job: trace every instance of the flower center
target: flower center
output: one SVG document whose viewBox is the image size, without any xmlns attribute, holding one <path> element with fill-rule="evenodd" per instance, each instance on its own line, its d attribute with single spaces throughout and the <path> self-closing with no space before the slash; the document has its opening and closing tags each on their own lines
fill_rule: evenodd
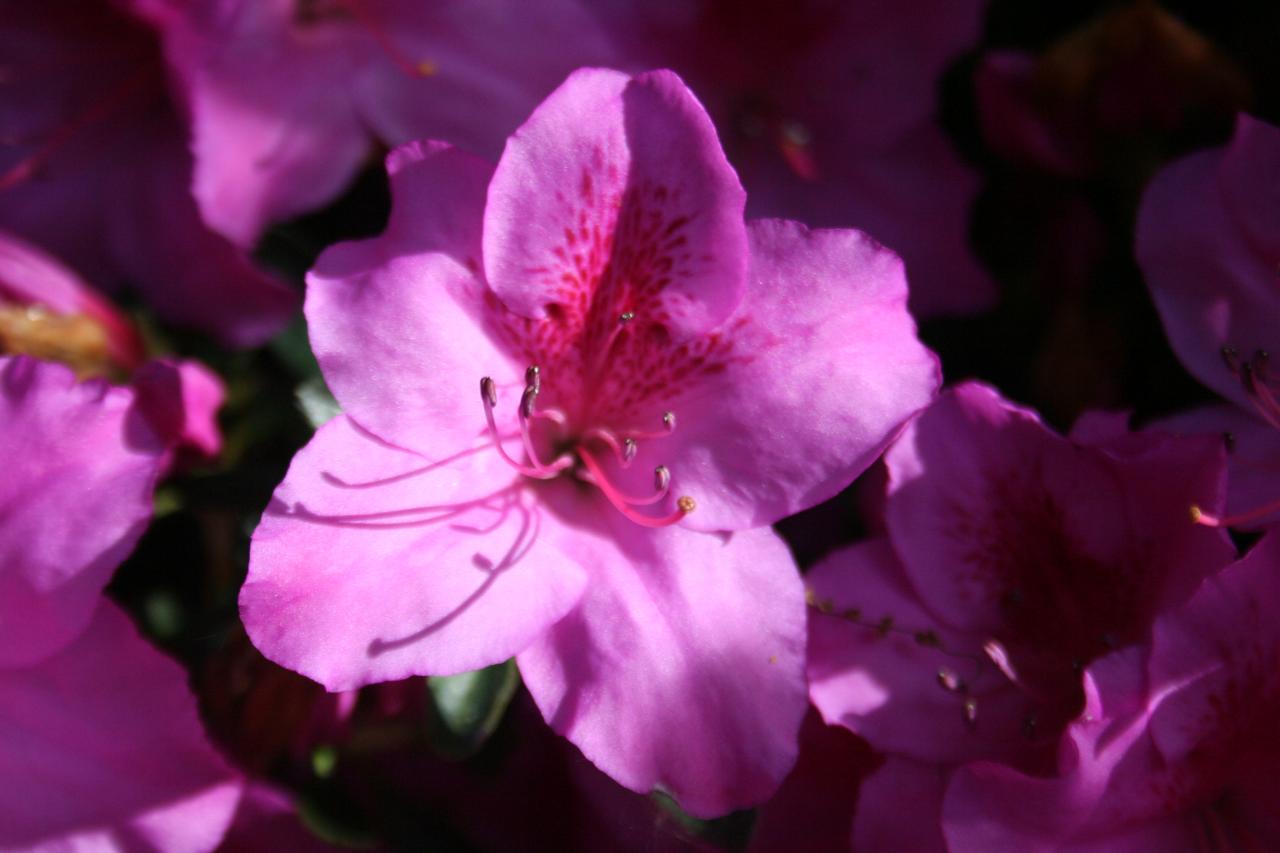
<svg viewBox="0 0 1280 853">
<path fill-rule="evenodd" d="M 569 419 L 559 408 L 538 408 L 538 398 L 542 389 L 543 373 L 537 365 L 530 365 L 525 371 L 525 382 L 517 408 L 517 418 L 525 461 L 516 460 L 507 450 L 493 414 L 499 402 L 497 385 L 491 377 L 485 376 L 480 380 L 480 394 L 490 435 L 498 454 L 520 474 L 535 479 L 551 479 L 567 473 L 586 483 L 596 486 L 615 508 L 631 521 L 648 527 L 664 527 L 677 523 L 695 509 L 696 502 L 688 495 L 677 498 L 675 511 L 667 515 L 657 516 L 644 513 L 637 508 L 658 504 L 669 495 L 671 476 L 665 464 L 655 467 L 652 492 L 641 495 L 631 494 L 612 481 L 602 463 L 602 456 L 612 454 L 621 468 L 628 468 L 635 458 L 641 441 L 661 439 L 674 431 L 676 424 L 675 414 L 669 410 L 662 415 L 662 428 L 654 431 L 632 431 L 621 435 L 607 427 L 595 425 L 576 431 L 570 430 Z M 562 450 L 549 461 L 543 461 L 531 428 L 535 421 L 544 421 L 563 434 L 557 445 Z"/>
</svg>

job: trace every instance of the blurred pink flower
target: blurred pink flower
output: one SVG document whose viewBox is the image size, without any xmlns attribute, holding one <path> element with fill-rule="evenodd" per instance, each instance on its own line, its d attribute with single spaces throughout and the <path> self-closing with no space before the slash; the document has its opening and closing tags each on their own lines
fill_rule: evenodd
<svg viewBox="0 0 1280 853">
<path fill-rule="evenodd" d="M 137 407 L 164 444 L 176 454 L 215 457 L 221 448 L 222 439 L 216 416 L 225 396 L 221 380 L 204 366 L 194 361 L 162 359 L 147 361 L 144 345 L 129 320 L 71 270 L 30 244 L 0 230 L 0 353 L 28 355 L 69 364 L 81 378 L 96 377 L 131 383 Z"/>
<path fill-rule="evenodd" d="M 142 641 L 116 606 L 102 601 L 101 591 L 119 562 L 128 554 L 151 516 L 151 494 L 168 449 L 137 409 L 134 392 L 96 380 L 78 382 L 67 367 L 29 359 L 0 357 L 0 454 L 7 462 L 0 492 L 0 629 L 0 777 L 10 782 L 0 796 L 0 849 L 13 850 L 66 848 L 208 850 L 218 842 L 236 804 L 240 784 L 205 741 L 183 671 Z"/>
<path fill-rule="evenodd" d="M 905 260 L 912 310 L 922 316 L 970 313 L 991 307 L 997 295 L 994 284 L 968 247 L 969 210 L 979 190 L 979 176 L 961 160 L 938 123 L 941 78 L 946 67 L 978 42 L 986 0 L 915 0 L 893 3 L 817 0 L 785 3 L 732 0 L 701 0 L 677 5 L 624 0 L 595 7 L 596 14 L 618 47 L 617 66 L 673 68 L 702 96 L 749 194 L 747 215 L 795 218 L 813 226 L 859 228 L 892 249 Z"/>
<path fill-rule="evenodd" d="M 1273 850 L 1280 846 L 1280 790 L 1274 768 L 1280 759 L 1280 741 L 1275 724 L 1280 705 L 1280 540 L 1270 533 L 1243 559 L 1207 579 L 1188 604 L 1158 619 L 1149 648 L 1127 649 L 1095 662 L 1085 673 L 1086 708 L 1061 739 L 1058 776 L 1032 779 L 1008 767 L 977 763 L 957 773 L 944 800 L 944 824 L 951 851 L 986 851 L 995 849 L 1096 851 L 1137 850 Z"/>
<path fill-rule="evenodd" d="M 899 788 L 926 791 L 940 804 L 946 768 L 982 758 L 1009 762 L 1033 772 L 1045 768 L 1059 732 L 1081 707 L 1080 668 L 1111 649 L 1144 641 L 1155 616 L 1187 599 L 1201 579 L 1228 563 L 1234 552 L 1223 532 L 1195 526 L 1186 518 L 1189 504 L 1219 502 L 1224 465 L 1219 441 L 1122 432 L 1115 419 L 1084 418 L 1070 440 L 1054 435 L 1028 410 L 1013 406 L 987 387 L 970 382 L 946 393 L 906 429 L 885 456 L 889 474 L 887 535 L 826 557 L 807 577 L 813 602 L 808 669 L 813 700 L 828 722 L 848 726 L 890 758 L 863 786 L 863 795 L 919 809 L 925 795 L 893 796 Z M 858 831 L 873 837 L 903 815 L 887 805 L 859 811 Z"/>
<path fill-rule="evenodd" d="M 91 280 L 113 290 L 133 286 L 167 321 L 200 329 L 238 346 L 260 343 L 278 329 L 297 307 L 297 294 L 259 272 L 242 252 L 204 226 L 190 192 L 191 162 L 184 125 L 168 95 L 163 60 L 151 34 L 104 1 L 54 0 L 8 7 L 0 33 L 0 110 L 6 138 L 0 144 L 0 226 L 53 252 Z"/>
<path fill-rule="evenodd" d="M 394 201 L 391 221 L 382 237 L 329 249 L 310 276 L 307 308 L 314 350 L 345 414 L 326 425 L 297 457 L 257 531 L 240 609 L 251 638 L 267 656 L 336 690 L 418 674 L 449 674 L 517 656 L 526 683 L 546 718 L 614 779 L 637 791 L 663 786 L 695 815 L 717 814 L 765 799 L 791 765 L 804 706 L 802 586 L 785 546 L 765 525 L 835 494 L 876 458 L 907 416 L 927 403 L 938 381 L 935 359 L 915 338 L 898 258 L 855 231 L 812 231 L 785 220 L 742 223 L 743 193 L 699 104 L 676 76 L 588 70 L 573 74 L 512 137 L 497 167 L 436 142 L 406 145 L 388 158 Z"/>
<path fill-rule="evenodd" d="M 208 225 L 240 245 L 251 247 L 268 225 L 328 204 L 342 192 L 379 142 L 391 146 L 422 138 L 441 138 L 485 156 L 497 156 L 506 137 L 573 67 L 603 62 L 608 56 L 584 8 L 570 0 L 552 0 L 535 4 L 465 0 L 424 3 L 411 0 L 130 0 L 131 7 L 157 27 L 191 109 L 196 195 Z"/>
</svg>

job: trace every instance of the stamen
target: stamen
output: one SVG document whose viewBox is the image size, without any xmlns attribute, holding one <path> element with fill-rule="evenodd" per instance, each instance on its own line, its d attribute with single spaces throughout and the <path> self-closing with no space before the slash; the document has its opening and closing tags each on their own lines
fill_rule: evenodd
<svg viewBox="0 0 1280 853">
<path fill-rule="evenodd" d="M 983 645 L 983 651 L 991 662 L 1014 684 L 1020 684 L 1018 675 L 1012 664 L 1007 651 L 1001 643 L 994 639 L 989 639 Z"/>
<path fill-rule="evenodd" d="M 599 439 L 609 446 L 621 466 L 625 468 L 629 466 L 639 447 L 633 439 L 627 438 L 621 441 L 610 431 L 601 427 L 594 427 L 584 432 L 583 441 Z"/>
<path fill-rule="evenodd" d="M 414 61 L 405 54 L 392 40 L 381 23 L 365 8 L 362 0 L 339 0 L 340 4 L 349 11 L 368 32 L 396 67 L 411 78 L 425 78 L 433 76 L 438 72 L 437 64 L 429 60 Z"/>
<path fill-rule="evenodd" d="M 662 417 L 662 429 L 659 431 L 643 431 L 630 433 L 632 437 L 638 440 L 645 440 L 666 437 L 674 432 L 677 424 L 676 416 L 673 411 L 667 410 Z"/>
<path fill-rule="evenodd" d="M 668 468 L 664 465 L 658 465 L 655 469 L 654 475 L 655 491 L 665 494 L 670 485 L 670 473 Z"/>
<path fill-rule="evenodd" d="M 939 685 L 948 692 L 959 692 L 966 688 L 964 684 L 953 670 L 943 668 L 938 670 L 937 675 L 937 681 Z"/>
<path fill-rule="evenodd" d="M 1197 505 L 1192 505 L 1190 509 L 1190 516 L 1193 523 L 1204 526 L 1218 528 L 1235 527 L 1254 522 L 1267 517 L 1280 511 L 1280 501 L 1275 501 L 1249 511 L 1232 516 L 1217 516 L 1204 511 Z"/>
<path fill-rule="evenodd" d="M 151 78 L 150 69 L 145 69 L 126 78 L 102 99 L 97 101 L 76 115 L 56 130 L 33 152 L 0 175 L 0 193 L 28 181 L 44 167 L 55 153 L 84 129 L 108 117 L 126 103 L 130 97 Z"/>
<path fill-rule="evenodd" d="M 496 385 L 491 377 L 486 376 L 481 379 L 480 388 L 488 428 L 495 448 L 503 460 L 513 467 L 519 473 L 537 479 L 551 479 L 572 462 L 564 456 L 550 466 L 536 467 L 527 466 L 513 459 L 507 452 L 502 443 L 502 437 L 497 427 L 493 412 L 497 401 Z M 522 418 L 522 431 L 527 431 Z"/>
<path fill-rule="evenodd" d="M 536 365 L 530 365 L 526 368 L 525 377 L 526 387 L 531 388 L 536 394 L 540 389 L 540 368 Z"/>
<path fill-rule="evenodd" d="M 597 486 L 615 508 L 630 520 L 647 527 L 664 527 L 676 524 L 696 509 L 696 503 L 690 496 L 681 496 L 677 501 L 677 510 L 666 516 L 659 517 L 649 516 L 636 512 L 634 506 L 644 503 L 622 493 L 612 484 L 590 452 L 580 447 L 577 453 L 591 476 L 593 484 Z"/>
<path fill-rule="evenodd" d="M 538 388 L 532 384 L 526 387 L 522 395 L 519 411 L 520 432 L 523 445 L 532 467 L 541 472 L 553 475 L 572 465 L 572 458 L 567 454 L 563 455 L 549 464 L 541 462 L 534 446 L 529 425 L 529 421 L 535 413 L 534 408 L 538 394 Z M 536 368 L 531 368 L 533 374 L 536 380 Z"/>
</svg>

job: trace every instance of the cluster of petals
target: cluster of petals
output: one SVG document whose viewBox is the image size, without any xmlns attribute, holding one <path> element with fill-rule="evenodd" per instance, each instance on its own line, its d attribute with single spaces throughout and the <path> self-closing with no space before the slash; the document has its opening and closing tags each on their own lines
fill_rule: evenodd
<svg viewBox="0 0 1280 853">
<path fill-rule="evenodd" d="M 1056 772 L 1049 778 L 1030 777 L 1006 766 L 978 762 L 957 772 L 944 802 L 944 828 L 952 851 L 980 851 L 997 849 L 1099 851 L 1130 850 L 1274 850 L 1280 843 L 1280 824 L 1275 807 L 1280 795 L 1274 768 L 1280 759 L 1280 741 L 1275 726 L 1280 704 L 1280 540 L 1272 531 L 1242 559 L 1205 580 L 1190 601 L 1157 619 L 1149 645 L 1119 651 L 1097 661 L 1085 673 L 1086 707 L 1060 740 Z"/>
<path fill-rule="evenodd" d="M 808 669 L 813 701 L 828 723 L 850 727 L 887 758 L 861 785 L 854 829 L 854 849 L 890 849 L 910 839 L 912 849 L 944 849 L 940 819 L 944 794 L 957 768 L 985 760 L 1037 776 L 1052 772 L 1058 736 L 1086 705 L 1082 669 L 1111 651 L 1147 643 L 1156 618 L 1188 600 L 1202 581 L 1229 563 L 1235 552 L 1222 531 L 1191 524 L 1186 510 L 1192 505 L 1219 506 L 1225 470 L 1221 442 L 1212 437 L 1178 438 L 1157 433 L 1129 433 L 1114 416 L 1087 415 L 1065 439 L 1045 427 L 1033 413 L 1007 402 L 987 386 L 969 382 L 949 390 L 911 424 L 885 455 L 888 477 L 884 535 L 826 557 L 806 578 L 813 604 Z"/>
<path fill-rule="evenodd" d="M 47 3 L 9 4 L 0 27 L 0 112 L 5 132 L 0 144 L 0 226 L 58 256 L 84 277 L 113 292 L 132 286 L 169 322 L 201 330 L 234 345 L 256 345 L 275 333 L 297 308 L 297 293 L 258 270 L 241 250 L 205 226 L 191 193 L 192 164 L 182 106 L 171 92 L 159 43 L 148 29 L 107 0 L 51 0 Z"/>
<path fill-rule="evenodd" d="M 666 789 L 695 815 L 717 814 L 764 800 L 791 766 L 804 705 L 805 608 L 801 581 L 785 546 L 767 525 L 837 493 L 878 456 L 910 415 L 928 403 L 938 382 L 936 360 L 914 337 L 901 261 L 859 231 L 814 230 L 781 219 L 743 223 L 744 194 L 702 107 L 675 74 L 582 70 L 571 75 L 511 137 L 497 165 L 434 141 L 408 144 L 388 157 L 394 209 L 381 237 L 328 249 L 309 276 L 306 308 L 314 351 L 344 414 L 327 423 L 295 459 L 255 534 L 240 611 L 251 638 L 267 656 L 336 690 L 418 674 L 450 674 L 516 657 L 524 681 L 547 721 L 609 775 L 634 790 Z"/>
</svg>

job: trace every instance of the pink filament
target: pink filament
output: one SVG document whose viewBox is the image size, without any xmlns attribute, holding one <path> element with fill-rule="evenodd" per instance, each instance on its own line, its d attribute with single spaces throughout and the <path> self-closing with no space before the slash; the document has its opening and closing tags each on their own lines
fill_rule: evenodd
<svg viewBox="0 0 1280 853">
<path fill-rule="evenodd" d="M 428 61 L 413 62 L 392 40 L 385 28 L 365 6 L 363 0 L 340 0 L 341 5 L 348 10 L 367 31 L 396 67 L 411 78 L 426 78 L 434 75 L 436 71 L 434 64 Z"/>
<path fill-rule="evenodd" d="M 620 491 L 610 482 L 597 461 L 586 448 L 578 447 L 578 455 L 592 477 L 593 484 L 597 486 L 614 507 L 630 520 L 643 526 L 658 528 L 676 524 L 690 513 L 682 505 L 668 516 L 654 517 L 635 512 L 634 505 L 649 501 L 645 499 L 637 500 Z"/>
<path fill-rule="evenodd" d="M 1232 516 L 1217 516 L 1206 512 L 1196 505 L 1191 507 L 1191 518 L 1194 523 L 1209 527 L 1233 527 L 1259 520 L 1280 511 L 1280 501 L 1275 501 L 1249 511 Z"/>
</svg>

